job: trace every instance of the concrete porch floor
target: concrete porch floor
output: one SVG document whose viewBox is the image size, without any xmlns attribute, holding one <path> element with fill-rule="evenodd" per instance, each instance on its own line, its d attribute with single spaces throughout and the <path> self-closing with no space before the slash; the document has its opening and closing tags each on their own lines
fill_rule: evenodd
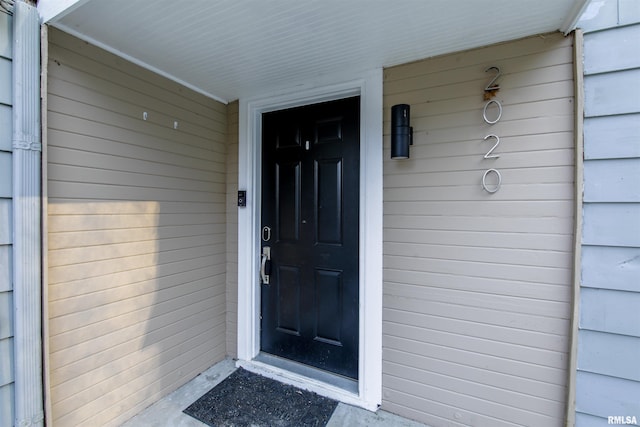
<svg viewBox="0 0 640 427">
<path fill-rule="evenodd" d="M 182 411 L 223 380 L 236 369 L 234 360 L 225 359 L 212 367 L 185 385 L 154 404 L 122 425 L 121 427 L 206 427 L 206 425 L 183 413 Z M 375 413 L 363 409 L 340 403 L 328 423 L 327 427 L 357 426 L 378 427 L 425 427 L 423 424 L 380 410 Z"/>
</svg>

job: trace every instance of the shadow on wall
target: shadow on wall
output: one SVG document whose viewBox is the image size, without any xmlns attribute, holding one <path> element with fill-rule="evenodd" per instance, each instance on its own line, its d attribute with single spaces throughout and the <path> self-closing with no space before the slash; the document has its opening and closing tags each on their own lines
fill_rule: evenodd
<svg viewBox="0 0 640 427">
<path fill-rule="evenodd" d="M 54 202 L 49 204 L 49 245 L 50 345 L 52 393 L 55 397 L 54 412 L 62 417 L 56 420 L 65 425 L 94 420 L 104 422 L 115 417 L 125 420 L 164 394 L 182 384 L 225 355 L 224 335 L 225 301 L 224 212 L 216 213 L 219 203 L 203 203 L 143 201 L 88 201 L 83 203 Z"/>
<path fill-rule="evenodd" d="M 47 137 L 49 346 L 52 418 L 54 425 L 118 425 L 225 357 L 226 275 L 226 158 L 227 106 L 204 97 L 56 29 L 50 27 L 47 87 Z"/>
</svg>

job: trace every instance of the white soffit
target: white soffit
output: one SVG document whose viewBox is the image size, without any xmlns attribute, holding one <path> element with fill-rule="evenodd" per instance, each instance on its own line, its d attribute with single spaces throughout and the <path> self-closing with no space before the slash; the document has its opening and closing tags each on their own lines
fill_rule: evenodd
<svg viewBox="0 0 640 427">
<path fill-rule="evenodd" d="M 588 0 L 238 0 L 92 0 L 66 1 L 74 5 L 51 18 L 50 24 L 171 78 L 212 97 L 225 101 L 256 95 L 280 88 L 293 88 L 330 75 L 354 75 L 365 71 L 537 34 L 559 30 L 575 20 Z M 38 7 L 43 7 L 61 0 L 41 0 Z"/>
</svg>

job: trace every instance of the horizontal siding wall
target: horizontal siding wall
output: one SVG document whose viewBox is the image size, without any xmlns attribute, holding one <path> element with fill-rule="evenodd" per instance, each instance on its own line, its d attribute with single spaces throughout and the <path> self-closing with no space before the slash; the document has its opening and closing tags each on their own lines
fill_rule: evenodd
<svg viewBox="0 0 640 427">
<path fill-rule="evenodd" d="M 48 74 L 48 260 L 51 399 L 54 426 L 116 426 L 226 356 L 226 349 L 226 107 L 59 31 L 50 30 Z"/>
<path fill-rule="evenodd" d="M 584 128 L 584 190 L 582 256 L 582 274 L 578 347 L 578 368 L 576 384 L 576 425 L 582 427 L 606 425 L 610 416 L 635 416 L 640 423 L 640 296 L 640 31 L 640 5 L 635 1 L 621 0 L 605 2 L 595 15 L 586 15 L 579 25 L 584 28 L 585 119 Z"/>
<path fill-rule="evenodd" d="M 572 38 L 548 34 L 385 69 L 384 94 L 385 132 L 384 217 L 383 408 L 434 426 L 562 426 L 564 421 L 571 303 L 574 212 L 574 139 Z M 410 104 L 414 138 L 410 160 L 389 160 L 390 106 L 400 103 Z M 491 66 L 501 67 L 500 89 L 495 98 L 504 106 L 501 119 L 493 126 L 483 121 L 484 88 L 493 75 L 484 71 Z M 493 195 L 481 189 L 483 173 L 491 167 L 501 171 L 502 187 Z M 482 139 L 490 133 L 500 137 L 496 160 L 482 158 L 494 143 Z"/>
<path fill-rule="evenodd" d="M 13 334 L 13 293 L 11 261 L 12 237 L 12 223 L 11 219 L 12 207 L 12 84 L 12 16 L 0 12 L 0 426 L 12 426 L 14 421 L 14 409 Z"/>
</svg>

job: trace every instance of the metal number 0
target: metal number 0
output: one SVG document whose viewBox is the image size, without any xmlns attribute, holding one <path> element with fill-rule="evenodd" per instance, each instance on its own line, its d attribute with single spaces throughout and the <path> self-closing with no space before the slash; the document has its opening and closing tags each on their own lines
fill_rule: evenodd
<svg viewBox="0 0 640 427">
<path fill-rule="evenodd" d="M 500 119 L 502 114 L 502 106 L 500 102 L 494 99 L 487 102 L 484 107 L 483 112 L 483 118 L 487 124 L 493 124 L 497 123 Z M 497 104 L 498 110 L 498 114 L 497 118 L 494 119 L 496 120 L 489 120 L 487 116 L 487 111 L 488 107 L 493 103 Z"/>
<path fill-rule="evenodd" d="M 491 194 L 496 193 L 499 189 L 501 185 L 502 178 L 500 173 L 498 170 L 494 169 L 489 169 L 485 171 L 485 172 L 482 179 L 482 186 L 484 190 Z M 490 173 L 493 172 L 497 175 L 498 181 L 493 189 L 489 189 L 486 182 L 487 177 L 489 173 Z"/>
</svg>

